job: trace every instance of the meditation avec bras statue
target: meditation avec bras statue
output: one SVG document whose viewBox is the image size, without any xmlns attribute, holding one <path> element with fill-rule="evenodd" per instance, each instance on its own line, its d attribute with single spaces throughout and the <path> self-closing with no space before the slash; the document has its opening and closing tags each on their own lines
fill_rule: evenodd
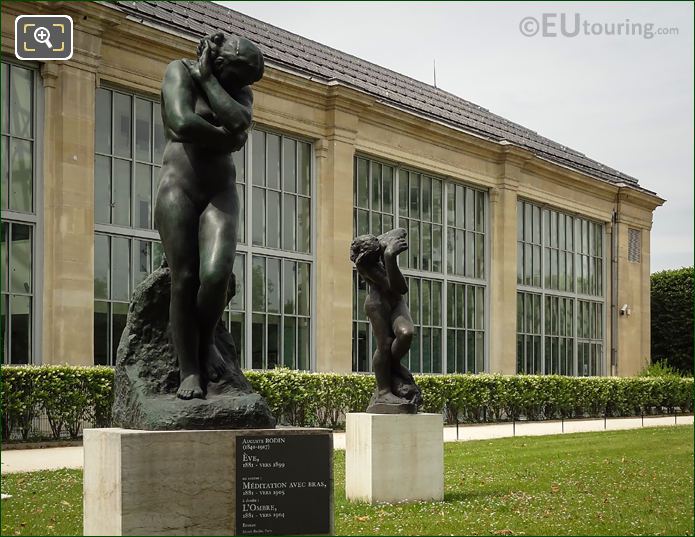
<svg viewBox="0 0 695 537">
<path fill-rule="evenodd" d="M 350 257 L 359 274 L 369 284 L 369 292 L 364 306 L 377 342 L 377 348 L 373 356 L 373 367 L 376 379 L 377 387 L 367 409 L 367 413 L 387 414 L 416 413 L 422 401 L 421 393 L 410 371 L 400 361 L 409 351 L 414 332 L 414 325 L 404 297 L 408 291 L 406 281 L 397 264 L 397 256 L 407 250 L 406 231 L 402 227 L 385 233 L 377 237 L 369 234 L 356 237 L 351 244 Z"/>
</svg>

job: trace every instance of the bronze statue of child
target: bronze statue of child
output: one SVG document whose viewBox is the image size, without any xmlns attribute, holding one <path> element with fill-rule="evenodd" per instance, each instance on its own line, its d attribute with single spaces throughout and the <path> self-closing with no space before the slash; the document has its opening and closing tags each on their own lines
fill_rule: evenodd
<svg viewBox="0 0 695 537">
<path fill-rule="evenodd" d="M 414 332 L 414 325 L 404 297 L 408 291 L 407 283 L 397 264 L 397 256 L 408 249 L 405 229 L 399 228 L 382 234 L 378 237 L 370 234 L 356 237 L 351 244 L 350 257 L 360 275 L 369 285 L 369 292 L 365 302 L 365 312 L 370 321 L 374 335 L 377 341 L 377 348 L 373 356 L 373 365 L 377 386 L 376 391 L 370 402 L 367 412 L 374 413 L 416 413 L 421 403 L 421 393 L 410 372 L 400 361 L 409 351 Z"/>
<path fill-rule="evenodd" d="M 171 273 L 170 321 L 172 342 L 179 362 L 180 384 L 177 395 L 181 399 L 205 398 L 208 382 L 223 379 L 229 368 L 214 345 L 213 333 L 228 300 L 227 289 L 232 273 L 237 241 L 237 229 L 240 207 L 236 187 L 236 172 L 231 154 L 243 148 L 252 122 L 253 95 L 250 86 L 263 77 L 264 61 L 260 50 L 247 39 L 215 33 L 200 40 L 197 61 L 183 59 L 171 62 L 166 69 L 161 92 L 161 110 L 167 141 L 164 153 L 155 208 L 155 225 L 160 234 Z"/>
</svg>

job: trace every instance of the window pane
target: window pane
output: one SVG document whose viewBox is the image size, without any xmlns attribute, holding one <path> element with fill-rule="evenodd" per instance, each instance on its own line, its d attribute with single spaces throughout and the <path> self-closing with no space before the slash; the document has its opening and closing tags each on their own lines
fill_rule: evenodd
<svg viewBox="0 0 695 537">
<path fill-rule="evenodd" d="M 13 295 L 10 298 L 10 309 L 11 317 L 10 321 L 11 331 L 10 339 L 11 343 L 10 352 L 11 362 L 14 364 L 26 364 L 30 363 L 32 350 L 31 339 L 31 327 L 32 323 L 31 316 L 31 297 Z"/>
<path fill-rule="evenodd" d="M 281 260 L 274 258 L 267 258 L 266 265 L 267 295 L 267 307 L 266 311 L 273 313 L 280 313 L 280 268 Z"/>
<path fill-rule="evenodd" d="M 272 248 L 280 248 L 280 218 L 281 214 L 280 209 L 280 198 L 281 194 L 279 192 L 268 190 L 267 193 L 267 205 L 266 212 L 267 218 L 266 241 L 266 246 Z"/>
<path fill-rule="evenodd" d="M 253 187 L 253 215 L 252 230 L 253 244 L 260 245 L 265 245 L 265 192 L 263 189 Z"/>
<path fill-rule="evenodd" d="M 485 230 L 485 221 L 484 217 L 485 213 L 485 194 L 482 192 L 476 191 L 475 196 L 475 230 L 482 232 Z"/>
<path fill-rule="evenodd" d="M 296 141 L 287 138 L 283 138 L 283 153 L 282 157 L 283 163 L 283 189 L 288 192 L 296 192 Z"/>
<path fill-rule="evenodd" d="M 109 365 L 109 329 L 108 302 L 96 301 L 94 304 L 94 331 L 93 335 L 94 351 L 94 365 Z"/>
<path fill-rule="evenodd" d="M 96 93 L 95 130 L 95 149 L 97 152 L 111 154 L 111 118 L 112 114 L 111 109 L 111 91 L 100 88 L 97 88 Z"/>
<path fill-rule="evenodd" d="M 442 230 L 441 226 L 434 225 L 432 229 L 432 271 L 437 272 L 442 272 Z"/>
<path fill-rule="evenodd" d="M 431 178 L 426 176 L 422 176 L 421 182 L 422 202 L 422 219 L 425 221 L 431 221 L 431 216 L 432 212 L 431 208 L 432 202 L 432 193 Z"/>
<path fill-rule="evenodd" d="M 485 256 L 484 255 L 484 236 L 476 233 L 474 237 L 475 245 L 475 267 L 474 276 L 481 279 L 485 277 L 484 270 L 485 270 L 484 265 Z"/>
<path fill-rule="evenodd" d="M 0 110 L 1 126 L 1 133 L 9 133 L 9 94 L 8 90 L 9 84 L 9 65 L 2 62 L 1 67 L 0 80 L 1 84 L 0 91 L 0 97 L 2 100 L 2 106 Z M 4 336 L 2 341 L 5 341 Z"/>
<path fill-rule="evenodd" d="M 245 230 L 245 206 L 246 202 L 245 195 L 245 188 L 244 184 L 236 183 L 236 189 L 239 206 L 239 212 L 237 226 L 237 239 L 238 243 L 245 243 L 246 239 Z"/>
<path fill-rule="evenodd" d="M 252 133 L 252 158 L 251 162 L 252 166 L 252 171 L 253 183 L 257 185 L 266 185 L 265 174 L 265 132 L 254 130 Z"/>
<path fill-rule="evenodd" d="M 265 296 L 266 287 L 265 284 L 265 259 L 254 255 L 252 262 L 252 303 L 253 311 L 257 311 L 264 312 L 266 303 Z"/>
<path fill-rule="evenodd" d="M 135 138 L 136 156 L 137 160 L 151 161 L 152 151 L 151 152 L 152 129 L 152 102 L 138 98 L 136 98 Z"/>
<path fill-rule="evenodd" d="M 284 261 L 283 272 L 283 311 L 287 314 L 295 314 L 296 310 L 296 282 L 297 274 L 296 263 L 292 261 Z"/>
<path fill-rule="evenodd" d="M 383 211 L 387 213 L 393 213 L 393 168 L 389 166 L 384 165 L 382 166 L 383 182 Z M 387 228 L 391 230 L 391 227 Z"/>
<path fill-rule="evenodd" d="M 129 292 L 130 288 L 129 280 L 130 270 L 130 262 L 129 239 L 117 237 L 111 237 L 112 249 L 111 272 L 111 298 L 117 300 L 129 300 L 130 294 Z"/>
<path fill-rule="evenodd" d="M 283 358 L 282 362 L 285 367 L 291 368 L 295 368 L 297 333 L 297 323 L 295 317 L 284 317 L 283 354 Z"/>
<path fill-rule="evenodd" d="M 126 323 L 128 308 L 128 303 L 123 303 L 115 302 L 111 304 L 112 310 L 112 363 L 115 364 L 117 360 L 117 351 L 122 333 L 125 327 Z"/>
<path fill-rule="evenodd" d="M 266 333 L 265 328 L 265 316 L 261 314 L 254 314 L 252 317 L 252 369 L 262 369 L 264 365 L 265 349 L 265 337 Z"/>
<path fill-rule="evenodd" d="M 160 242 L 154 242 L 152 246 L 153 252 L 153 265 L 154 269 L 158 269 L 161 265 L 163 253 L 163 248 Z"/>
<path fill-rule="evenodd" d="M 422 270 L 432 270 L 431 265 L 431 251 L 432 247 L 431 234 L 431 224 L 423 223 L 422 226 Z"/>
<path fill-rule="evenodd" d="M 233 161 L 235 168 L 236 175 L 236 179 L 237 183 L 246 183 L 246 174 L 245 163 L 246 157 L 245 148 L 244 148 L 232 154 Z"/>
<path fill-rule="evenodd" d="M 409 227 L 410 227 L 408 240 L 409 246 L 409 267 L 413 269 L 418 269 L 420 266 L 420 248 L 419 225 L 417 221 L 411 219 Z"/>
<path fill-rule="evenodd" d="M 2 166 L 2 173 L 0 197 L 3 209 L 8 207 L 9 177 L 9 138 L 5 136 L 2 136 L 0 161 Z"/>
<path fill-rule="evenodd" d="M 109 272 L 110 260 L 109 237 L 105 235 L 95 234 L 94 267 L 94 293 L 96 299 L 109 299 Z"/>
<path fill-rule="evenodd" d="M 280 189 L 280 137 L 273 134 L 266 134 L 267 154 L 267 163 L 266 167 L 267 183 L 268 188 Z"/>
<path fill-rule="evenodd" d="M 442 326 L 441 317 L 441 300 L 442 286 L 441 282 L 434 281 L 436 282 L 432 282 L 432 324 L 435 326 Z"/>
<path fill-rule="evenodd" d="M 1 258 L 0 265 L 0 276 L 2 280 L 0 284 L 0 289 L 3 291 L 8 289 L 8 283 L 9 265 L 8 267 L 9 258 L 8 254 L 9 250 L 9 240 L 10 238 L 9 223 L 5 222 L 2 222 L 1 227 L 1 241 L 0 254 Z"/>
<path fill-rule="evenodd" d="M 282 233 L 283 239 L 282 248 L 285 250 L 296 250 L 295 228 L 296 220 L 296 196 L 284 194 L 283 199 L 283 216 Z"/>
<path fill-rule="evenodd" d="M 298 303 L 298 315 L 310 316 L 310 283 L 309 264 L 305 263 L 297 263 L 298 271 L 297 295 Z"/>
<path fill-rule="evenodd" d="M 229 315 L 230 321 L 230 332 L 234 341 L 241 366 L 246 369 L 247 365 L 245 355 L 245 332 L 244 328 L 245 324 L 243 313 L 232 313 Z"/>
<path fill-rule="evenodd" d="M 233 310 L 245 310 L 245 254 L 237 254 L 234 259 L 233 272 L 235 280 L 235 291 L 230 303 L 230 308 Z"/>
<path fill-rule="evenodd" d="M 420 184 L 419 175 L 411 172 L 409 175 L 410 198 L 409 211 L 409 216 L 412 218 L 420 219 Z"/>
<path fill-rule="evenodd" d="M 299 189 L 299 193 L 307 196 L 311 194 L 311 145 L 307 143 L 299 143 L 298 175 Z"/>
<path fill-rule="evenodd" d="M 33 143 L 28 141 L 16 139 L 11 139 L 10 146 L 11 177 L 9 207 L 13 210 L 28 212 L 32 212 L 33 192 L 33 160 L 32 149 Z"/>
<path fill-rule="evenodd" d="M 463 187 L 459 185 L 456 185 L 455 212 L 455 225 L 460 228 L 464 228 L 464 222 L 465 212 L 464 208 L 465 202 L 465 191 Z"/>
<path fill-rule="evenodd" d="M 465 275 L 468 277 L 473 277 L 474 275 L 475 252 L 474 239 L 474 234 L 471 232 L 466 232 L 466 240 L 465 263 Z"/>
<path fill-rule="evenodd" d="M 154 139 L 154 145 L 153 162 L 156 164 L 161 164 L 166 143 L 161 114 L 161 105 L 158 103 L 154 103 L 153 108 Z"/>
<path fill-rule="evenodd" d="M 311 246 L 311 233 L 310 210 L 310 198 L 298 197 L 297 199 L 298 207 L 297 230 L 297 250 L 306 253 L 310 252 Z"/>
<path fill-rule="evenodd" d="M 432 221 L 435 223 L 442 223 L 442 207 L 443 203 L 442 194 L 442 182 L 433 178 L 432 185 Z"/>
<path fill-rule="evenodd" d="M 367 209 L 369 206 L 368 175 L 368 161 L 361 159 L 357 159 L 357 182 L 356 186 L 357 190 L 357 206 Z"/>
<path fill-rule="evenodd" d="M 371 166 L 371 175 L 370 179 L 371 191 L 371 211 L 381 211 L 381 202 L 382 198 L 381 193 L 381 164 L 372 161 Z"/>
<path fill-rule="evenodd" d="M 310 354 L 310 336 L 309 319 L 303 318 L 298 318 L 298 369 L 303 370 L 309 370 L 311 365 Z"/>
<path fill-rule="evenodd" d="M 416 324 L 420 324 L 420 310 L 421 312 L 420 303 L 420 280 L 415 278 L 411 278 L 409 288 L 410 309 L 413 321 Z"/>
<path fill-rule="evenodd" d="M 10 291 L 20 293 L 32 293 L 32 264 L 33 258 L 32 254 L 33 250 L 32 245 L 32 226 L 14 223 L 11 226 L 10 263 Z"/>
<path fill-rule="evenodd" d="M 422 371 L 425 373 L 431 373 L 431 364 L 432 360 L 431 351 L 431 329 L 426 327 L 421 328 L 422 336 Z"/>
<path fill-rule="evenodd" d="M 133 273 L 134 271 L 133 290 L 150 274 L 151 260 L 151 243 L 148 241 L 133 240 L 134 256 L 134 261 Z"/>
<path fill-rule="evenodd" d="M 150 220 L 152 200 L 152 183 L 151 179 L 152 171 L 152 167 L 148 165 L 136 163 L 135 185 L 134 214 L 133 225 L 145 229 L 151 228 L 151 224 Z"/>
<path fill-rule="evenodd" d="M 96 155 L 95 158 L 95 201 L 94 214 L 95 222 L 100 223 L 109 223 L 111 212 L 111 158 Z"/>
<path fill-rule="evenodd" d="M 33 138 L 33 71 L 14 65 L 11 68 L 10 93 L 10 131 L 12 135 L 27 138 Z"/>
<path fill-rule="evenodd" d="M 408 175 L 408 171 L 401 170 L 399 176 L 399 214 L 402 216 L 408 216 L 408 210 L 409 206 L 408 199 L 409 190 Z"/>
<path fill-rule="evenodd" d="M 431 311 L 432 307 L 431 302 L 431 282 L 427 280 L 422 280 L 422 316 L 421 321 L 423 325 L 431 325 Z"/>
<path fill-rule="evenodd" d="M 475 209 L 474 208 L 474 191 L 467 188 L 466 191 L 466 211 L 465 215 L 466 227 L 467 230 L 473 230 L 474 228 Z"/>
<path fill-rule="evenodd" d="M 113 150 L 115 155 L 125 157 L 131 157 L 131 133 L 132 129 L 131 122 L 131 97 L 114 91 L 113 96 L 113 115 L 114 119 L 113 132 Z"/>
<path fill-rule="evenodd" d="M 280 341 L 280 327 L 281 317 L 278 315 L 269 315 L 267 319 L 267 368 L 270 369 L 274 368 L 279 364 Z"/>
<path fill-rule="evenodd" d="M 113 195 L 112 220 L 114 224 L 129 226 L 130 224 L 131 183 L 131 162 L 115 158 L 113 170 Z"/>
</svg>

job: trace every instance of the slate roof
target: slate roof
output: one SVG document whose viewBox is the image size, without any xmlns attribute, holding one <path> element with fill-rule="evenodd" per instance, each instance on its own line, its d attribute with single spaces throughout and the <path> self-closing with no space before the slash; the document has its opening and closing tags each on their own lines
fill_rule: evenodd
<svg viewBox="0 0 695 537">
<path fill-rule="evenodd" d="M 259 46 L 269 63 L 274 63 L 290 70 L 303 73 L 326 82 L 335 81 L 355 88 L 398 108 L 425 116 L 493 141 L 507 141 L 530 151 L 539 157 L 612 183 L 625 183 L 640 189 L 635 178 L 588 158 L 583 154 L 539 135 L 535 132 L 503 118 L 486 109 L 445 91 L 250 17 L 220 5 L 205 1 L 184 2 L 164 1 L 116 1 L 103 4 L 119 8 L 126 13 L 155 25 L 197 38 L 215 31 L 222 31 L 247 37 Z"/>
</svg>

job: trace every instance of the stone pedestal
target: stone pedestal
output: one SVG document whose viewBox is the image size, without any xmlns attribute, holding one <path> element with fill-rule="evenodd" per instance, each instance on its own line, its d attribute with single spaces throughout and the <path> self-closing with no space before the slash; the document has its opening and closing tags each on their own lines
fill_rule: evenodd
<svg viewBox="0 0 695 537">
<path fill-rule="evenodd" d="M 387 502 L 391 503 L 413 501 L 442 501 L 444 494 L 443 436 L 443 420 L 440 414 L 388 415 L 361 413 L 348 413 L 346 421 L 346 496 L 348 500 L 361 501 L 372 503 Z"/>
<path fill-rule="evenodd" d="M 231 535 L 254 534 L 331 534 L 333 529 L 332 432 L 327 429 L 307 429 L 291 428 L 244 430 L 172 431 L 145 431 L 111 428 L 107 429 L 85 429 L 84 434 L 84 535 Z"/>
</svg>

